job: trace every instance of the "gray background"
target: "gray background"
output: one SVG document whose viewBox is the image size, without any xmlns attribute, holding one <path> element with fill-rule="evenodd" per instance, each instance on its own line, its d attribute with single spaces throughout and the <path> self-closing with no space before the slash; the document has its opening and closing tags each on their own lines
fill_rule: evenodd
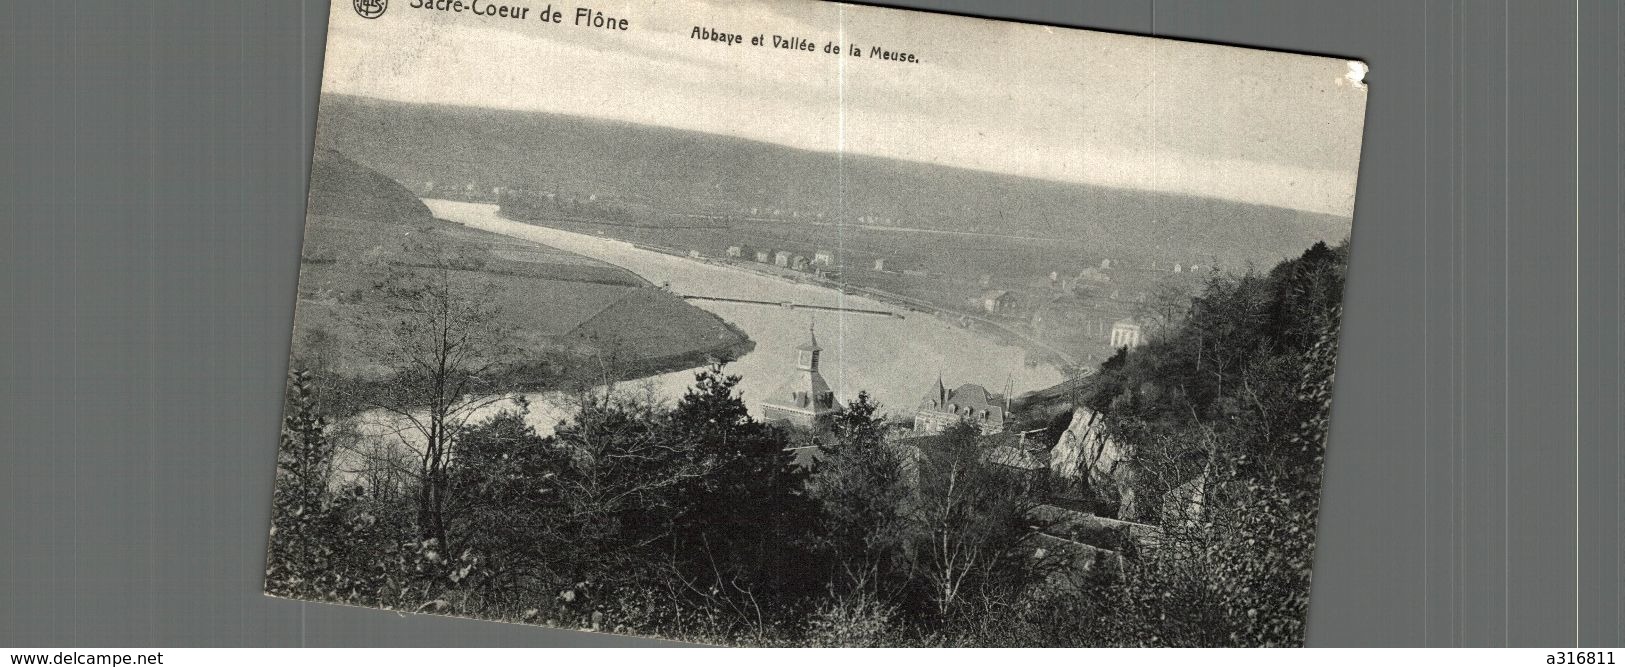
<svg viewBox="0 0 1625 667">
<path fill-rule="evenodd" d="M 327 2 L 5 3 L 0 9 L 0 305 L 0 490 L 0 645 L 650 645 L 658 642 L 272 600 L 259 591 Z M 955 12 L 1359 58 L 1373 70 L 1309 635 L 1311 645 L 1622 645 L 1620 359 L 1621 9 L 1614 3 L 1184 1 L 1028 2 L 940 0 L 894 3 Z"/>
</svg>

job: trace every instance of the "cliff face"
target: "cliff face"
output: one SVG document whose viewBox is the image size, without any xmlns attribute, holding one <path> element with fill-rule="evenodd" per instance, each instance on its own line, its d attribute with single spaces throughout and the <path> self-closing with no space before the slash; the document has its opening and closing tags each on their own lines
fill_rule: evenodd
<svg viewBox="0 0 1625 667">
<path fill-rule="evenodd" d="M 1091 495 L 1118 508 L 1118 519 L 1133 520 L 1139 518 L 1140 513 L 1133 489 L 1135 470 L 1131 462 L 1132 452 L 1101 432 L 1103 421 L 1099 414 L 1080 406 L 1074 410 L 1072 419 L 1051 453 L 1051 472 L 1061 477 L 1081 481 Z"/>
</svg>

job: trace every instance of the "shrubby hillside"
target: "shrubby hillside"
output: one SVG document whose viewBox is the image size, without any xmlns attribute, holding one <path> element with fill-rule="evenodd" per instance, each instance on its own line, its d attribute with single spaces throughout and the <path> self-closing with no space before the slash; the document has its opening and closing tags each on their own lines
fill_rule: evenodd
<svg viewBox="0 0 1625 667">
<path fill-rule="evenodd" d="M 1109 474 L 1091 470 L 1085 495 L 1128 518 L 1162 526 L 1163 544 L 1136 562 L 1108 602 L 1115 612 L 1101 614 L 1120 642 L 1198 645 L 1298 644 L 1303 639 L 1348 247 L 1347 241 L 1333 248 L 1321 243 L 1264 273 L 1213 277 L 1182 318 L 1152 334 L 1149 343 L 1103 362 L 1083 402 L 1118 464 Z"/>
</svg>

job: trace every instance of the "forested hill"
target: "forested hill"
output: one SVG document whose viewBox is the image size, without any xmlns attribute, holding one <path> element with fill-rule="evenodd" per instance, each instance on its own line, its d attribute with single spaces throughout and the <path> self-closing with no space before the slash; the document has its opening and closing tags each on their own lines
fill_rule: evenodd
<svg viewBox="0 0 1625 667">
<path fill-rule="evenodd" d="M 1166 642 L 1177 645 L 1301 645 L 1303 640 L 1349 244 L 1316 244 L 1299 256 L 1264 273 L 1214 277 L 1181 319 L 1152 334 L 1146 343 L 1102 363 L 1083 402 L 1114 452 L 1092 462 L 1088 490 L 1122 516 L 1162 526 L 1161 546 L 1128 574 L 1127 597 L 1156 602 L 1110 615 L 1121 636 L 1141 635 L 1126 644 Z"/>
<path fill-rule="evenodd" d="M 999 233 L 1088 242 L 1102 249 L 1206 258 L 1211 255 L 1233 266 L 1250 260 L 1267 267 L 1321 240 L 1334 243 L 1348 235 L 1348 219 L 1210 198 L 1072 184 L 889 159 L 802 150 L 761 142 L 681 130 L 542 113 L 400 103 L 339 95 L 324 95 L 318 144 L 334 148 L 412 187 L 429 182 L 529 188 L 581 197 L 592 195 L 646 203 L 668 212 L 735 212 L 750 208 L 832 218 L 843 199 L 848 218 L 873 216 L 898 226 Z"/>
<path fill-rule="evenodd" d="M 312 162 L 308 214 L 386 222 L 396 221 L 403 222 L 426 220 L 431 217 L 430 211 L 415 194 L 391 178 L 357 163 L 329 147 L 316 145 Z"/>
</svg>

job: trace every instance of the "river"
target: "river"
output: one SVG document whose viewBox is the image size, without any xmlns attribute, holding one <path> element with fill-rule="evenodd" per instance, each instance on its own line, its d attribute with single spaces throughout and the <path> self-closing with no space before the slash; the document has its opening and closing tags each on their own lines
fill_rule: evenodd
<svg viewBox="0 0 1625 667">
<path fill-rule="evenodd" d="M 760 417 L 762 401 L 792 375 L 796 346 L 807 340 L 809 325 L 814 326 L 822 349 L 820 369 L 841 402 L 866 389 L 889 414 L 909 415 L 940 373 L 950 389 L 962 383 L 979 383 L 994 393 L 1010 389 L 1015 394 L 1054 385 L 1063 379 L 1059 370 L 1050 365 L 1025 366 L 1023 349 L 1003 344 L 928 315 L 908 312 L 905 319 L 873 315 L 785 309 L 780 307 L 697 300 L 690 303 L 718 315 L 743 330 L 756 343 L 755 350 L 729 365 L 727 371 L 742 376 L 739 388 L 750 412 Z M 620 266 L 656 284 L 668 284 L 677 293 L 903 312 L 899 307 L 823 287 L 795 283 L 743 269 L 727 267 L 638 248 L 629 243 L 500 218 L 496 205 L 425 199 L 434 216 L 474 228 L 544 244 Z M 530 395 L 531 423 L 544 432 L 569 411 L 555 395 Z M 645 382 L 659 396 L 674 402 L 693 381 L 693 370 L 655 375 Z"/>
</svg>

